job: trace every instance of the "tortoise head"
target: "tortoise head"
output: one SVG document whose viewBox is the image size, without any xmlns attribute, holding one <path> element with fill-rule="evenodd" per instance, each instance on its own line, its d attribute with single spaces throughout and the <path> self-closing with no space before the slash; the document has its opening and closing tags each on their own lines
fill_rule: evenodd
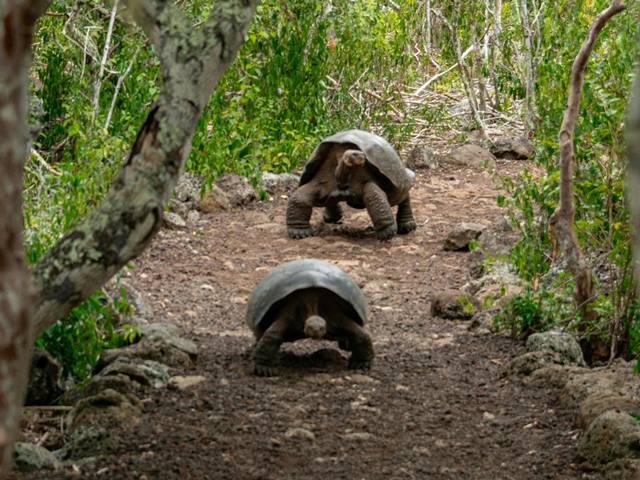
<svg viewBox="0 0 640 480">
<path fill-rule="evenodd" d="M 343 189 L 348 186 L 352 169 L 364 166 L 366 159 L 365 153 L 360 150 L 352 149 L 348 149 L 343 154 L 338 163 L 335 173 L 337 184 L 339 188 Z"/>
<path fill-rule="evenodd" d="M 304 327 L 304 332 L 307 337 L 318 340 L 324 338 L 326 334 L 327 326 L 325 319 L 317 315 L 311 315 L 305 320 Z"/>
</svg>

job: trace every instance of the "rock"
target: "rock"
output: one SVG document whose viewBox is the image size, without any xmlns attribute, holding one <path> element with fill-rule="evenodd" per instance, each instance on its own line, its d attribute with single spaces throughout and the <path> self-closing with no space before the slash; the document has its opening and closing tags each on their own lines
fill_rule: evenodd
<svg viewBox="0 0 640 480">
<path fill-rule="evenodd" d="M 497 231 L 492 228 L 490 228 L 483 231 L 478 238 L 479 250 L 484 257 L 501 257 L 509 255 L 513 247 L 520 238 L 520 234 L 512 230 L 510 231 Z"/>
<path fill-rule="evenodd" d="M 187 223 L 191 225 L 193 225 L 197 224 L 200 219 L 200 212 L 194 210 L 187 213 Z"/>
<path fill-rule="evenodd" d="M 85 426 L 94 426 L 98 425 L 107 427 L 137 423 L 142 414 L 143 407 L 141 402 L 138 398 L 131 394 L 123 394 L 111 389 L 107 389 L 96 395 L 84 398 L 79 401 L 69 415 L 67 420 L 69 425 L 70 430 Z"/>
<path fill-rule="evenodd" d="M 586 366 L 580 346 L 577 340 L 570 333 L 554 330 L 531 334 L 527 339 L 526 346 L 529 351 L 536 351 L 549 350 L 558 353 L 564 357 L 568 364 L 574 364 L 580 366 Z"/>
<path fill-rule="evenodd" d="M 518 283 L 486 283 L 481 289 L 475 293 L 475 297 L 478 302 L 483 308 L 496 307 L 504 307 L 512 299 L 523 292 L 523 287 Z"/>
<path fill-rule="evenodd" d="M 227 173 L 220 176 L 215 183 L 227 196 L 232 207 L 239 206 L 245 206 L 257 199 L 257 195 L 247 178 L 236 174 Z"/>
<path fill-rule="evenodd" d="M 64 391 L 62 384 L 62 368 L 58 361 L 46 351 L 35 347 L 31 364 L 25 405 L 51 405 Z"/>
<path fill-rule="evenodd" d="M 113 362 L 119 357 L 152 360 L 172 367 L 187 368 L 193 368 L 193 362 L 191 356 L 186 352 L 171 345 L 163 338 L 149 339 L 143 336 L 143 340 L 135 344 L 120 348 L 105 350 L 101 353 L 95 368 L 96 373 L 100 371 L 109 364 Z"/>
<path fill-rule="evenodd" d="M 292 428 L 288 429 L 285 433 L 285 437 L 290 438 L 299 439 L 303 439 L 313 441 L 315 438 L 315 434 L 309 430 L 304 428 L 298 428 Z"/>
<path fill-rule="evenodd" d="M 182 351 L 188 354 L 192 360 L 196 360 L 198 353 L 198 349 L 196 345 L 193 341 L 180 337 L 180 330 L 175 325 L 167 323 L 155 323 L 153 324 L 145 325 L 140 328 L 140 331 L 144 341 L 161 341 L 174 348 Z"/>
<path fill-rule="evenodd" d="M 167 383 L 169 378 L 168 371 L 168 367 L 160 363 L 150 360 L 145 360 L 134 358 L 118 357 L 101 371 L 101 375 L 105 375 L 123 374 L 129 377 L 133 380 L 145 386 L 152 386 L 155 388 L 163 388 Z"/>
<path fill-rule="evenodd" d="M 355 373 L 348 376 L 347 379 L 354 383 L 377 383 L 378 381 L 371 377 L 367 375 Z"/>
<path fill-rule="evenodd" d="M 58 460 L 54 454 L 45 448 L 36 444 L 21 442 L 15 442 L 14 461 L 16 468 L 25 471 L 48 469 L 57 470 L 62 467 L 62 463 Z"/>
<path fill-rule="evenodd" d="M 613 368 L 605 370 L 592 370 L 584 374 L 571 376 L 567 382 L 560 396 L 560 400 L 562 404 L 570 408 L 577 408 L 588 397 L 596 393 L 618 394 L 635 398 L 640 398 L 640 386 L 636 374 L 633 373 L 631 368 Z"/>
<path fill-rule="evenodd" d="M 120 445 L 120 437 L 116 431 L 108 427 L 96 425 L 97 426 L 80 426 L 69 432 L 65 445 L 59 450 L 55 452 L 57 457 L 64 460 L 75 460 L 104 455 L 117 451 Z"/>
<path fill-rule="evenodd" d="M 431 315 L 440 317 L 446 319 L 455 319 L 468 320 L 472 318 L 474 313 L 477 309 L 477 304 L 474 298 L 462 291 L 448 290 L 434 296 L 431 303 Z"/>
<path fill-rule="evenodd" d="M 194 376 L 175 376 L 170 378 L 168 384 L 168 388 L 178 390 L 186 390 L 195 386 L 205 381 L 207 379 L 203 376 L 196 375 Z"/>
<path fill-rule="evenodd" d="M 178 215 L 183 218 L 186 218 L 189 213 L 193 209 L 193 205 L 189 202 L 182 202 L 174 198 L 171 198 L 168 203 L 168 207 L 170 211 Z"/>
<path fill-rule="evenodd" d="M 408 167 L 414 170 L 425 169 L 435 169 L 438 167 L 439 163 L 438 155 L 430 148 L 425 146 L 416 145 L 410 152 L 406 164 Z"/>
<path fill-rule="evenodd" d="M 531 373 L 528 382 L 535 385 L 563 389 L 566 385 L 568 381 L 572 376 L 586 373 L 590 370 L 570 365 L 551 365 L 537 369 Z"/>
<path fill-rule="evenodd" d="M 174 197 L 181 202 L 191 202 L 196 209 L 200 198 L 200 192 L 205 179 L 199 175 L 189 172 L 184 172 L 180 177 L 174 190 Z"/>
<path fill-rule="evenodd" d="M 578 448 L 578 453 L 592 464 L 604 464 L 624 457 L 640 458 L 640 422 L 627 413 L 609 410 L 597 417 L 590 425 L 579 441 Z"/>
<path fill-rule="evenodd" d="M 173 212 L 164 212 L 163 217 L 163 223 L 164 227 L 173 230 L 181 230 L 186 228 L 186 223 L 184 219 L 179 215 Z"/>
<path fill-rule="evenodd" d="M 271 172 L 263 172 L 258 187 L 262 190 L 272 195 L 279 193 L 294 191 L 298 186 L 300 181 L 300 176 L 295 174 L 287 173 L 276 174 Z"/>
<path fill-rule="evenodd" d="M 496 140 L 490 147 L 490 152 L 497 158 L 503 159 L 524 160 L 531 158 L 535 155 L 535 150 L 529 141 L 523 137 L 506 137 Z"/>
<path fill-rule="evenodd" d="M 488 169 L 495 169 L 495 156 L 490 151 L 479 145 L 468 143 L 470 144 L 465 144 L 451 151 L 446 158 L 446 162 L 451 164 L 470 167 Z"/>
<path fill-rule="evenodd" d="M 370 433 L 366 432 L 351 432 L 353 433 L 349 433 L 342 435 L 342 438 L 348 441 L 366 441 L 371 440 L 374 436 Z"/>
<path fill-rule="evenodd" d="M 216 186 L 212 186 L 205 194 L 199 205 L 199 210 L 203 213 L 208 214 L 212 214 L 231 209 L 231 205 L 229 199 L 226 193 Z"/>
<path fill-rule="evenodd" d="M 602 469 L 605 480 L 636 480 L 640 479 L 640 460 L 631 458 L 625 458 L 616 460 L 605 465 Z"/>
<path fill-rule="evenodd" d="M 468 250 L 470 242 L 477 239 L 486 227 L 484 225 L 475 223 L 461 223 L 450 232 L 444 242 L 444 250 L 451 251 Z"/>
<path fill-rule="evenodd" d="M 640 398 L 632 398 L 630 396 L 606 392 L 596 392 L 585 399 L 581 402 L 576 423 L 582 428 L 586 428 L 599 416 L 603 413 L 609 410 L 615 410 L 621 412 L 628 413 L 636 417 L 640 417 Z"/>
<path fill-rule="evenodd" d="M 567 359 L 560 354 L 549 350 L 540 351 L 528 352 L 513 359 L 507 367 L 507 373 L 510 375 L 529 375 L 536 370 L 553 365 L 565 365 L 569 364 Z"/>
<path fill-rule="evenodd" d="M 144 299 L 142 295 L 137 289 L 133 287 L 129 281 L 122 279 L 118 279 L 110 289 L 111 295 L 117 298 L 121 297 L 121 293 L 120 290 L 123 289 L 128 303 L 129 303 L 133 310 L 132 316 L 127 318 L 125 322 L 137 325 L 143 324 L 147 324 L 155 320 L 154 312 L 147 302 Z"/>
<path fill-rule="evenodd" d="M 134 395 L 141 393 L 143 389 L 143 385 L 124 374 L 119 374 L 101 375 L 93 375 L 82 392 L 82 397 L 96 396 L 105 390 L 110 389 L 125 395 L 129 394 Z"/>
</svg>

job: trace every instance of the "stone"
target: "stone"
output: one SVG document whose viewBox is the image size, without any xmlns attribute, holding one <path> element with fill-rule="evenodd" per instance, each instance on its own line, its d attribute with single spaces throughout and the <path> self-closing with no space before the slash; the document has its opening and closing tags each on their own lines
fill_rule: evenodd
<svg viewBox="0 0 640 480">
<path fill-rule="evenodd" d="M 135 423 L 138 421 L 142 414 L 143 407 L 141 402 L 138 398 L 131 394 L 123 394 L 111 389 L 106 389 L 96 395 L 83 398 L 76 405 L 69 415 L 68 420 L 70 431 L 83 426 L 94 426 L 98 425 L 105 426 L 125 425 Z"/>
<path fill-rule="evenodd" d="M 168 367 L 160 363 L 150 360 L 146 360 L 134 358 L 118 357 L 101 371 L 101 375 L 105 375 L 123 374 L 129 377 L 133 380 L 145 386 L 151 386 L 155 388 L 160 388 L 165 387 L 169 379 Z"/>
<path fill-rule="evenodd" d="M 161 340 L 172 347 L 187 353 L 194 361 L 197 357 L 198 353 L 198 349 L 196 345 L 193 341 L 180 337 L 180 330 L 175 325 L 166 323 L 158 323 L 141 326 L 140 331 L 144 339 L 151 341 Z"/>
<path fill-rule="evenodd" d="M 199 204 L 199 210 L 205 214 L 214 214 L 223 211 L 229 210 L 231 206 L 229 199 L 226 193 L 216 186 L 212 186 L 205 194 Z"/>
<path fill-rule="evenodd" d="M 247 178 L 236 174 L 227 173 L 222 175 L 216 180 L 215 185 L 223 191 L 224 191 L 232 207 L 245 206 L 257 199 L 256 193 Z"/>
<path fill-rule="evenodd" d="M 561 393 L 560 398 L 561 403 L 567 407 L 577 409 L 580 404 L 588 397 L 599 392 L 611 394 L 618 394 L 636 398 L 640 397 L 640 383 L 630 367 L 626 368 L 612 368 L 604 370 L 592 370 L 587 373 L 580 375 L 575 375 L 570 377 Z"/>
<path fill-rule="evenodd" d="M 270 172 L 263 172 L 260 180 L 258 186 L 260 189 L 272 195 L 279 193 L 284 193 L 292 191 L 298 187 L 300 180 L 300 176 L 290 173 L 283 173 L 277 174 Z"/>
<path fill-rule="evenodd" d="M 162 338 L 150 339 L 143 337 L 142 341 L 125 347 L 105 350 L 101 353 L 94 370 L 98 372 L 114 361 L 119 357 L 135 358 L 155 361 L 172 367 L 183 368 L 193 368 L 193 362 L 191 356 L 183 350 L 179 349 L 168 343 L 166 339 Z"/>
<path fill-rule="evenodd" d="M 146 324 L 154 321 L 155 317 L 152 309 L 149 304 L 145 301 L 141 293 L 127 280 L 121 278 L 110 287 L 110 294 L 118 299 L 122 294 L 120 290 L 123 290 L 127 301 L 134 311 L 131 317 L 127 317 L 125 321 L 135 325 Z"/>
<path fill-rule="evenodd" d="M 506 137 L 497 140 L 491 144 L 489 150 L 496 158 L 518 160 L 525 160 L 534 157 L 535 151 L 530 142 L 525 137 Z"/>
<path fill-rule="evenodd" d="M 313 441 L 315 438 L 315 434 L 309 430 L 304 428 L 297 427 L 288 429 L 285 433 L 285 437 L 289 438 L 298 439 L 303 439 Z"/>
<path fill-rule="evenodd" d="M 187 213 L 187 223 L 191 225 L 194 225 L 198 223 L 200 219 L 201 214 L 197 211 L 194 210 Z"/>
<path fill-rule="evenodd" d="M 196 208 L 200 198 L 200 192 L 205 179 L 201 176 L 190 172 L 184 172 L 179 178 L 174 191 L 174 197 L 181 202 L 193 202 Z"/>
<path fill-rule="evenodd" d="M 570 333 L 554 330 L 532 334 L 527 338 L 526 345 L 528 351 L 536 351 L 549 350 L 560 354 L 570 363 L 580 366 L 586 366 L 580 346 L 577 340 Z"/>
<path fill-rule="evenodd" d="M 483 224 L 465 222 L 458 225 L 448 235 L 444 242 L 444 250 L 449 251 L 469 250 L 470 241 L 478 239 L 482 232 L 486 228 Z"/>
<path fill-rule="evenodd" d="M 180 390 L 187 390 L 205 381 L 206 377 L 198 375 L 193 376 L 175 376 L 170 378 L 167 386 L 171 389 Z"/>
<path fill-rule="evenodd" d="M 434 296 L 431 303 L 431 315 L 447 319 L 471 320 L 477 309 L 477 301 L 471 296 L 463 291 L 449 290 L 435 295 Z"/>
<path fill-rule="evenodd" d="M 586 431 L 581 437 L 578 444 L 578 453 L 592 464 L 599 465 L 608 463 L 626 457 L 640 459 L 640 422 L 627 413 L 613 410 L 609 410 L 597 417 L 589 426 Z"/>
<path fill-rule="evenodd" d="M 564 388 L 569 380 L 572 376 L 582 374 L 589 372 L 587 369 L 570 365 L 551 365 L 545 367 L 539 368 L 531 373 L 527 381 L 531 384 L 560 389 Z"/>
<path fill-rule="evenodd" d="M 191 202 L 182 202 L 174 198 L 171 198 L 168 203 L 168 207 L 170 211 L 178 215 L 183 218 L 186 218 L 190 211 L 192 211 L 193 206 Z"/>
<path fill-rule="evenodd" d="M 179 215 L 173 212 L 164 212 L 163 217 L 163 224 L 165 228 L 172 230 L 182 230 L 186 228 L 186 223 L 184 219 Z"/>
<path fill-rule="evenodd" d="M 416 145 L 410 152 L 407 159 L 406 166 L 414 170 L 425 169 L 436 169 L 439 165 L 439 159 L 437 154 L 431 148 L 424 146 Z"/>
<path fill-rule="evenodd" d="M 636 480 L 640 479 L 640 460 L 631 458 L 625 458 L 623 459 L 618 459 L 608 463 L 602 468 L 605 480 Z"/>
<path fill-rule="evenodd" d="M 62 368 L 59 362 L 45 350 L 35 347 L 31 364 L 25 405 L 51 405 L 63 394 L 64 390 L 62 386 Z"/>
<path fill-rule="evenodd" d="M 92 426 L 88 425 L 78 427 L 69 432 L 64 446 L 55 452 L 56 456 L 61 459 L 67 461 L 74 461 L 82 459 L 87 459 L 116 452 L 120 445 L 120 437 L 114 429 L 99 425 Z"/>
<path fill-rule="evenodd" d="M 15 442 L 14 463 L 17 469 L 24 471 L 39 470 L 44 469 L 57 470 L 61 468 L 62 464 L 54 454 L 45 448 L 35 444 L 23 442 Z"/>
<path fill-rule="evenodd" d="M 636 417 L 640 417 L 640 398 L 633 398 L 627 395 L 605 392 L 596 392 L 585 399 L 581 402 L 578 413 L 577 424 L 582 428 L 586 428 L 599 416 L 603 413 L 609 410 L 613 410 L 630 414 Z"/>
<path fill-rule="evenodd" d="M 479 145 L 469 143 L 461 146 L 451 151 L 445 158 L 446 162 L 451 164 L 469 167 L 487 169 L 491 170 L 495 168 L 495 163 L 496 159 L 494 155 L 485 148 Z"/>
<path fill-rule="evenodd" d="M 135 395 L 141 393 L 143 390 L 143 385 L 124 374 L 118 374 L 102 375 L 98 374 L 91 377 L 86 386 L 82 391 L 82 398 L 97 395 L 105 390 L 111 389 L 119 393 L 127 395 L 128 394 Z M 76 403 L 78 399 L 72 403 Z"/>
<path fill-rule="evenodd" d="M 371 440 L 374 436 L 370 433 L 366 432 L 351 432 L 353 433 L 349 433 L 342 435 L 342 439 L 349 441 L 364 441 Z"/>
<path fill-rule="evenodd" d="M 539 369 L 553 365 L 565 365 L 569 364 L 568 360 L 559 353 L 547 350 L 542 351 L 528 352 L 513 359 L 508 365 L 506 370 L 509 375 L 527 376 Z"/>
</svg>

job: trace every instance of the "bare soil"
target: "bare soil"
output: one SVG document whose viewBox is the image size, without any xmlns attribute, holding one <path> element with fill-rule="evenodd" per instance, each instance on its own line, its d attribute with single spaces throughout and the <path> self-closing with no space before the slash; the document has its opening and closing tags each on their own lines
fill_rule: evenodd
<svg viewBox="0 0 640 480">
<path fill-rule="evenodd" d="M 200 348 L 196 369 L 173 374 L 204 375 L 207 381 L 187 391 L 157 390 L 147 398 L 141 423 L 122 427 L 120 449 L 114 454 L 61 473 L 22 474 L 14 478 L 153 479 L 367 479 L 455 479 L 460 480 L 599 479 L 601 475 L 581 469 L 575 446 L 578 433 L 571 414 L 559 405 L 556 392 L 521 384 L 519 380 L 503 376 L 505 366 L 524 346 L 505 336 L 470 330 L 468 323 L 433 318 L 429 303 L 436 292 L 462 286 L 468 279 L 469 253 L 444 251 L 441 246 L 447 233 L 460 221 L 492 223 L 502 218 L 495 181 L 488 172 L 449 166 L 419 173 L 411 198 L 418 224 L 418 231 L 381 243 L 373 237 L 366 212 L 348 209 L 342 225 L 322 225 L 321 212 L 315 212 L 313 223 L 319 226 L 318 236 L 302 240 L 287 239 L 284 219 L 286 196 L 254 204 L 245 209 L 206 217 L 190 231 L 163 231 L 131 271 L 131 282 L 143 293 L 159 319 L 177 323 Z M 284 261 L 311 256 L 331 261 L 350 273 L 362 287 L 370 306 L 369 328 L 376 353 L 373 369 L 365 373 L 346 370 L 346 355 L 333 344 L 301 342 L 285 347 L 282 375 L 271 378 L 253 377 L 247 352 L 253 337 L 243 321 L 248 294 L 269 270 Z M 528 163 L 498 160 L 498 173 L 512 175 Z"/>
</svg>

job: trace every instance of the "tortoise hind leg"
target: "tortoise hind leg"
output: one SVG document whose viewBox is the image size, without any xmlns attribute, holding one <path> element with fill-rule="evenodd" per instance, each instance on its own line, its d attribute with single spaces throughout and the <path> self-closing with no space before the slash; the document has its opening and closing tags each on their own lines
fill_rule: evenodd
<svg viewBox="0 0 640 480">
<path fill-rule="evenodd" d="M 326 206 L 324 212 L 324 219 L 325 223 L 338 223 L 342 218 L 343 214 L 342 209 L 340 205 L 336 203 L 336 204 Z"/>
<path fill-rule="evenodd" d="M 386 194 L 378 185 L 373 182 L 367 182 L 363 188 L 363 202 L 366 207 L 370 217 L 374 225 L 378 239 L 383 240 L 389 239 L 395 235 L 397 228 L 395 220 Z"/>
<path fill-rule="evenodd" d="M 313 233 L 309 222 L 312 214 L 313 204 L 315 189 L 313 185 L 309 183 L 298 188 L 291 196 L 287 206 L 286 219 L 289 237 L 295 239 L 310 237 Z"/>
<path fill-rule="evenodd" d="M 408 195 L 405 200 L 398 205 L 397 218 L 397 230 L 399 234 L 405 234 L 415 230 L 417 227 L 412 211 L 410 202 L 410 198 Z"/>
<path fill-rule="evenodd" d="M 254 362 L 254 373 L 259 376 L 273 376 L 278 374 L 277 366 L 279 349 L 284 340 L 284 335 L 287 323 L 285 317 L 281 317 L 272 324 L 264 333 L 257 342 L 253 350 L 251 355 Z"/>
</svg>

